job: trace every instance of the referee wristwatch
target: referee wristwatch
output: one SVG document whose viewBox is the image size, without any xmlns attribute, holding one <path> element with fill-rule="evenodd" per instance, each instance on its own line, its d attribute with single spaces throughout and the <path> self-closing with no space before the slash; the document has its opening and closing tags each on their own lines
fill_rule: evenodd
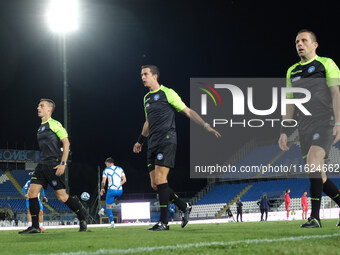
<svg viewBox="0 0 340 255">
<path fill-rule="evenodd" d="M 66 167 L 67 163 L 65 161 L 61 161 L 60 164 L 61 165 L 65 165 Z"/>
</svg>

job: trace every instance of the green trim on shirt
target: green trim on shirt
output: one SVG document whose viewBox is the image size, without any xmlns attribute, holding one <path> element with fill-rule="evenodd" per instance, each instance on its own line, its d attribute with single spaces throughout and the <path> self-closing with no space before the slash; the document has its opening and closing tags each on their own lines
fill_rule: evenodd
<svg viewBox="0 0 340 255">
<path fill-rule="evenodd" d="M 165 87 L 163 85 L 159 85 L 161 86 L 156 90 L 148 92 L 152 94 L 157 92 L 163 88 L 161 87 Z"/>
<path fill-rule="evenodd" d="M 306 65 L 310 63 L 318 58 L 317 54 L 315 57 L 310 60 L 306 62 L 299 61 L 301 62 L 297 63 L 301 65 Z"/>
<path fill-rule="evenodd" d="M 146 101 L 146 97 L 148 96 L 150 92 L 148 93 L 144 96 L 143 102 L 144 108 L 145 116 L 147 119 L 147 113 L 145 105 Z"/>
<path fill-rule="evenodd" d="M 169 103 L 171 104 L 171 106 L 175 108 L 177 112 L 179 112 L 183 110 L 187 107 L 184 102 L 183 102 L 178 94 L 172 89 L 162 86 L 161 88 L 162 90 L 165 94 Z"/>
<path fill-rule="evenodd" d="M 61 123 L 51 118 L 46 121 L 50 124 L 49 125 L 50 129 L 57 135 L 60 140 L 64 139 L 64 138 L 68 137 L 68 134 L 64 127 L 61 124 Z"/>
<path fill-rule="evenodd" d="M 324 57 L 317 57 L 316 60 L 322 63 L 325 68 L 326 72 L 326 79 L 328 87 L 337 86 L 339 86 L 340 84 L 340 71 L 338 67 L 332 59 Z"/>
</svg>

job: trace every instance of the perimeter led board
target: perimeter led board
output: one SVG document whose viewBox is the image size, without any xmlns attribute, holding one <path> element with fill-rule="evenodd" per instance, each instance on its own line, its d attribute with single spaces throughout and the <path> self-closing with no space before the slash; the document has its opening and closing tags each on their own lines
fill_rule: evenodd
<svg viewBox="0 0 340 255">
<path fill-rule="evenodd" d="M 124 220 L 150 220 L 150 202 L 137 202 L 133 203 L 121 203 L 121 219 Z"/>
</svg>

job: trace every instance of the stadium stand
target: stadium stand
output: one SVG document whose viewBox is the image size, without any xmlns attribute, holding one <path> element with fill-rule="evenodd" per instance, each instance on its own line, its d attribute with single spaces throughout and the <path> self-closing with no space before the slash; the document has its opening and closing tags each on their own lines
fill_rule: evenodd
<svg viewBox="0 0 340 255">
<path fill-rule="evenodd" d="M 9 197 L 13 196 L 13 192 L 17 192 L 17 190 L 15 188 L 12 183 L 4 172 L 0 172 L 0 197 L 3 198 Z"/>
<path fill-rule="evenodd" d="M 255 182 L 239 184 L 229 184 L 216 186 L 205 196 L 197 203 L 193 207 L 191 218 L 215 217 L 224 207 L 230 203 L 245 186 L 251 185 L 251 187 L 241 198 L 243 205 L 243 209 L 244 213 L 253 212 L 258 212 L 259 210 L 257 203 L 262 195 L 266 194 L 271 200 L 279 200 L 277 208 L 274 209 L 280 211 L 285 211 L 284 201 L 283 197 L 287 188 L 291 189 L 290 198 L 291 196 L 291 206 L 296 210 L 301 208 L 301 197 L 304 191 L 309 192 L 309 179 L 278 179 L 280 180 L 275 180 Z M 328 208 L 331 204 L 331 199 L 324 195 L 323 198 L 324 207 Z M 336 177 L 333 181 L 336 185 L 340 186 L 340 179 Z M 236 213 L 236 205 L 232 203 L 231 208 L 232 212 Z M 310 198 L 309 200 L 309 207 L 310 205 Z"/>
<path fill-rule="evenodd" d="M 205 204 L 193 205 L 193 208 L 190 215 L 190 218 L 214 218 L 218 212 L 224 208 L 226 204 L 227 203 L 216 203 L 214 204 Z"/>
<path fill-rule="evenodd" d="M 247 186 L 246 182 L 241 184 L 237 184 L 225 185 L 216 186 L 208 193 L 201 199 L 195 204 L 197 205 L 208 204 L 212 204 L 227 203 L 231 200 L 243 189 Z"/>
<path fill-rule="evenodd" d="M 280 149 L 276 146 L 272 145 L 268 145 L 266 146 L 261 146 L 256 148 L 249 153 L 236 165 L 236 169 L 238 169 L 238 170 L 243 166 L 259 166 L 267 164 L 280 152 Z M 232 176 L 233 179 L 249 179 L 258 177 L 258 173 L 254 172 L 252 173 L 233 173 Z"/>
<path fill-rule="evenodd" d="M 309 192 L 309 182 L 308 178 L 297 178 L 291 175 L 281 175 L 279 179 L 277 174 L 267 173 L 247 173 L 247 175 L 232 176 L 235 179 L 245 183 L 234 184 L 230 184 L 231 180 L 230 178 L 221 179 L 221 184 L 212 186 L 211 182 L 204 190 L 208 192 L 200 192 L 201 196 L 197 196 L 197 203 L 194 204 L 191 217 L 195 218 L 220 216 L 220 214 L 227 205 L 231 205 L 231 210 L 236 213 L 236 205 L 233 204 L 237 195 L 247 186 L 251 186 L 241 197 L 244 212 L 257 212 L 259 209 L 257 203 L 262 195 L 266 194 L 274 205 L 275 210 L 285 210 L 283 202 L 283 197 L 286 189 L 290 187 L 291 191 L 290 195 L 292 203 L 292 208 L 297 209 L 301 209 L 301 203 L 300 199 L 304 191 Z M 268 165 L 277 166 L 304 165 L 304 161 L 302 160 L 299 142 L 295 142 L 290 148 L 289 152 L 281 152 L 276 144 L 256 147 L 240 160 L 236 165 L 238 170 L 241 166 Z M 328 163 L 334 166 L 340 163 L 340 145 L 338 144 L 330 150 Z M 339 188 L 340 185 L 340 175 L 334 175 L 327 174 Z M 334 206 L 329 198 L 325 196 L 323 198 L 323 204 L 325 207 Z M 290 137 L 291 141 L 295 140 L 297 134 L 295 131 Z M 263 180 L 263 178 L 274 178 L 277 180 Z M 281 178 L 294 177 L 294 179 L 283 179 Z M 261 178 L 263 181 L 254 181 Z"/>
<path fill-rule="evenodd" d="M 17 212 L 18 213 L 26 213 L 27 211 L 26 207 L 26 203 L 25 199 L 9 199 L 7 200 L 0 200 L 0 207 L 8 207 L 12 209 L 12 210 Z M 44 206 L 43 205 L 43 209 L 45 213 L 49 213 L 50 212 L 48 208 Z"/>
</svg>

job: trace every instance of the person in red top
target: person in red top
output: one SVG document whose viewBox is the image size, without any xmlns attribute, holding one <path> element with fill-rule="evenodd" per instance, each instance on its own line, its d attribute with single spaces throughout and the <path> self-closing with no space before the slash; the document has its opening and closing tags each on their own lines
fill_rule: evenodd
<svg viewBox="0 0 340 255">
<path fill-rule="evenodd" d="M 289 193 L 290 193 L 290 189 L 287 189 L 285 195 L 285 206 L 287 213 L 287 220 L 289 219 L 289 215 L 291 210 L 290 202 L 290 198 Z"/>
<path fill-rule="evenodd" d="M 308 204 L 307 197 L 307 193 L 308 192 L 304 191 L 303 196 L 301 198 L 302 214 L 302 219 L 307 219 Z"/>
</svg>

